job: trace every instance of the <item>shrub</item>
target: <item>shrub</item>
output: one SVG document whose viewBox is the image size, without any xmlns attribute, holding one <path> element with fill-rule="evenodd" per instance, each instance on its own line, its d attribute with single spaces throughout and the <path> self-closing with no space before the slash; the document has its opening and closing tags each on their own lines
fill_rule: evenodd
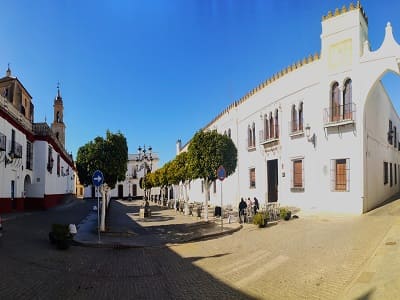
<svg viewBox="0 0 400 300">
<path fill-rule="evenodd" d="M 289 220 L 291 216 L 291 211 L 290 211 L 286 208 L 280 208 L 280 218 L 285 220 Z"/>
<path fill-rule="evenodd" d="M 261 227 L 266 225 L 267 221 L 268 223 L 269 216 L 268 212 L 265 213 L 259 212 L 255 214 L 253 218 L 253 224 L 258 225 Z"/>
</svg>

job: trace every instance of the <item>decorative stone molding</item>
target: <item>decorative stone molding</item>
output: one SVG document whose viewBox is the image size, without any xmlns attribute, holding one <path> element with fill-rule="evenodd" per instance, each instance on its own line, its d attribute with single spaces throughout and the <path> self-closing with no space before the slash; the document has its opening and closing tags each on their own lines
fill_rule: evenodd
<svg viewBox="0 0 400 300">
<path fill-rule="evenodd" d="M 368 18 L 363 8 L 360 3 L 358 0 L 355 6 L 353 3 L 350 3 L 348 10 L 345 5 L 339 11 L 339 8 L 336 8 L 333 14 L 330 10 L 325 16 L 322 16 L 322 21 L 328 20 L 329 19 L 357 9 L 359 9 L 365 20 L 368 25 Z"/>
</svg>

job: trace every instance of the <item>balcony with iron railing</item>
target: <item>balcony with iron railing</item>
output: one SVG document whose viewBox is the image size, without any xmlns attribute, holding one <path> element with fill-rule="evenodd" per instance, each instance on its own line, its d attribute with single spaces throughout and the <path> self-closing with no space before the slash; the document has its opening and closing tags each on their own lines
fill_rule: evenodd
<svg viewBox="0 0 400 300">
<path fill-rule="evenodd" d="M 356 104 L 354 103 L 347 103 L 349 104 L 341 105 L 335 105 L 324 109 L 324 127 L 331 127 L 350 124 L 354 124 L 356 120 Z"/>
<path fill-rule="evenodd" d="M 301 120 L 293 120 L 289 121 L 288 127 L 289 129 L 289 136 L 293 137 L 294 136 L 303 135 L 304 133 L 304 124 L 303 119 L 299 119 Z"/>
<path fill-rule="evenodd" d="M 6 136 L 4 134 L 0 133 L 0 151 L 6 151 Z"/>
<path fill-rule="evenodd" d="M 264 148 L 271 147 L 277 145 L 279 142 L 279 125 L 274 125 L 273 128 L 272 132 L 269 130 L 260 130 L 259 132 L 259 136 L 260 144 L 264 146 Z"/>
</svg>

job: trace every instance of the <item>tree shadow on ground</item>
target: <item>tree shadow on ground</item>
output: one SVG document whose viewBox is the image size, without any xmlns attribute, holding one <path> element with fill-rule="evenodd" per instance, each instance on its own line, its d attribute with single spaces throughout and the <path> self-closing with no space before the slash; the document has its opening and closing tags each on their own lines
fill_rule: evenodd
<svg viewBox="0 0 400 300">
<path fill-rule="evenodd" d="M 87 213 L 78 212 L 77 207 L 62 211 L 47 211 L 7 222 L 7 234 L 4 238 L 4 245 L 0 249 L 0 265 L 2 265 L 2 283 L 8 289 L 1 289 L 0 298 L 7 299 L 26 299 L 30 298 L 59 299 L 90 299 L 94 298 L 111 299 L 115 298 L 128 299 L 256 299 L 225 283 L 197 266 L 193 262 L 203 257 L 196 257 L 184 258 L 167 247 L 132 248 L 117 252 L 113 249 L 105 248 L 79 247 L 72 247 L 66 251 L 60 251 L 51 247 L 43 248 L 40 243 L 34 243 L 35 239 L 42 240 L 43 235 L 47 236 L 48 229 L 54 220 L 60 223 L 78 223 Z M 210 256 L 216 259 L 230 253 L 222 253 Z M 33 239 L 26 239 L 29 235 Z"/>
</svg>

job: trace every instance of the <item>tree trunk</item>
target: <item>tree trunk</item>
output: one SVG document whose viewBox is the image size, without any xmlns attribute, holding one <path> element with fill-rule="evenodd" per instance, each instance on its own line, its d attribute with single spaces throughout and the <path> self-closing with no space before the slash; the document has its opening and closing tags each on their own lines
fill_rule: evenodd
<svg viewBox="0 0 400 300">
<path fill-rule="evenodd" d="M 205 194 L 204 211 L 204 220 L 207 221 L 208 221 L 208 204 L 210 196 L 209 192 L 211 183 L 210 185 L 208 178 L 206 179 L 204 179 L 204 186 Z"/>
<path fill-rule="evenodd" d="M 189 198 L 188 193 L 187 187 L 188 189 L 188 183 L 189 185 L 188 181 L 185 181 L 184 185 L 185 193 L 184 198 L 185 202 L 188 202 Z"/>
</svg>

